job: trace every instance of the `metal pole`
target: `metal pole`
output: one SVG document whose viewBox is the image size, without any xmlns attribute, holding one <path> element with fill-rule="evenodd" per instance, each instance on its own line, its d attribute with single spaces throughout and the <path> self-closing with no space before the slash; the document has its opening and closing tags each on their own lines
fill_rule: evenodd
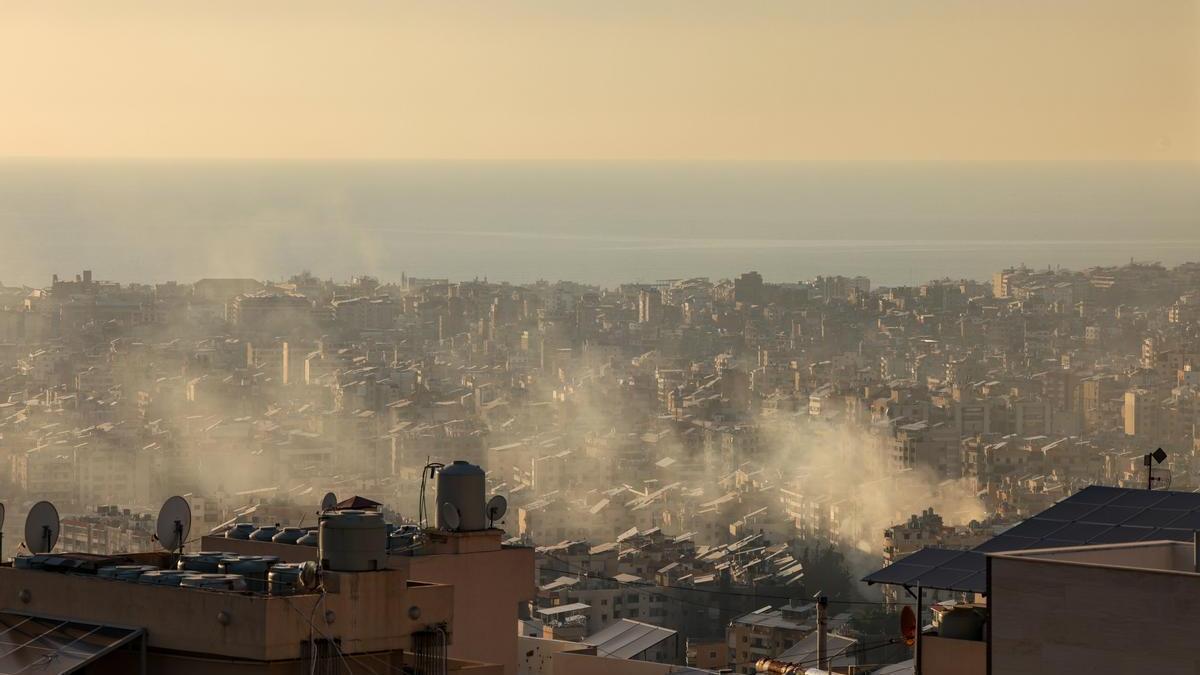
<svg viewBox="0 0 1200 675">
<path fill-rule="evenodd" d="M 1200 574 L 1200 530 L 1193 530 L 1193 571 Z"/>
<path fill-rule="evenodd" d="M 921 656 L 923 625 L 922 615 L 923 597 L 923 588 L 918 585 L 916 598 L 917 602 L 916 613 L 916 628 L 914 658 L 914 675 L 922 675 L 922 660 Z"/>
<path fill-rule="evenodd" d="M 829 662 L 827 648 L 827 638 L 828 622 L 827 618 L 828 598 L 822 595 L 818 599 L 817 603 L 818 655 L 819 668 L 825 671 L 829 671 Z"/>
</svg>

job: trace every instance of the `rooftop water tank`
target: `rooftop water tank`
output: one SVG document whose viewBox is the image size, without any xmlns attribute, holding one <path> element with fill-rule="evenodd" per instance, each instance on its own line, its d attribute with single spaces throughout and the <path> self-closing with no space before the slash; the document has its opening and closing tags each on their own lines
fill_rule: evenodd
<svg viewBox="0 0 1200 675">
<path fill-rule="evenodd" d="M 276 525 L 264 525 L 250 534 L 250 539 L 256 541 L 263 541 L 270 542 L 275 535 L 280 532 L 280 528 Z"/>
<path fill-rule="evenodd" d="M 160 585 L 179 586 L 183 578 L 195 573 L 182 570 L 156 570 L 143 573 L 138 579 L 139 583 Z"/>
<path fill-rule="evenodd" d="M 219 573 L 241 575 L 245 579 L 247 589 L 256 592 L 267 592 L 268 573 L 270 568 L 280 562 L 277 556 L 268 556 L 242 555 L 226 558 L 220 561 Z"/>
<path fill-rule="evenodd" d="M 197 553 L 183 554 L 179 559 L 177 565 L 177 569 L 200 573 L 218 573 L 220 561 L 224 558 L 236 555 L 232 553 L 207 551 Z"/>
<path fill-rule="evenodd" d="M 385 521 L 380 513 L 355 510 L 325 512 L 321 517 L 319 527 L 319 557 L 322 568 L 334 571 L 357 572 L 380 570 L 387 567 L 387 531 Z"/>
<path fill-rule="evenodd" d="M 238 523 L 225 532 L 225 538 L 247 540 L 250 536 L 258 527 L 251 523 Z"/>
<path fill-rule="evenodd" d="M 136 581 L 142 574 L 152 571 L 158 571 L 158 567 L 147 565 L 116 565 L 99 568 L 96 575 L 103 578 L 109 578 L 127 581 Z"/>
<path fill-rule="evenodd" d="M 269 592 L 273 595 L 291 595 L 297 592 L 302 567 L 302 563 L 283 563 L 273 566 L 270 570 L 268 576 L 268 584 Z"/>
<path fill-rule="evenodd" d="M 307 533 L 306 529 L 298 527 L 285 527 L 272 538 L 273 543 L 294 544 Z"/>
<path fill-rule="evenodd" d="M 295 543 L 299 545 L 310 546 L 317 546 L 319 542 L 319 534 L 318 529 L 308 529 L 306 534 L 299 538 Z"/>
<path fill-rule="evenodd" d="M 462 460 L 457 460 L 439 471 L 437 477 L 437 500 L 438 528 L 444 530 L 467 531 L 479 531 L 487 529 L 485 472 L 481 467 Z M 457 525 L 445 522 L 443 505 L 447 503 L 452 504 L 457 512 L 459 521 Z"/>
<path fill-rule="evenodd" d="M 180 583 L 181 587 L 200 588 L 215 590 L 241 591 L 246 589 L 245 581 L 240 575 L 226 574 L 191 574 L 183 577 Z"/>
</svg>

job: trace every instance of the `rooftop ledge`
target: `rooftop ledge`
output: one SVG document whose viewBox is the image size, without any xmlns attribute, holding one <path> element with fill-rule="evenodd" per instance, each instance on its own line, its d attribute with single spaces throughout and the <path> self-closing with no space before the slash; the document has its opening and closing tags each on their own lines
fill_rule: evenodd
<svg viewBox="0 0 1200 675">
<path fill-rule="evenodd" d="M 1127 569 L 1160 573 L 1200 575 L 1196 567 L 1194 547 L 1192 543 L 1167 540 L 1089 545 L 989 553 L 988 557 L 1002 559 L 1014 559 L 1058 564 Z"/>
</svg>

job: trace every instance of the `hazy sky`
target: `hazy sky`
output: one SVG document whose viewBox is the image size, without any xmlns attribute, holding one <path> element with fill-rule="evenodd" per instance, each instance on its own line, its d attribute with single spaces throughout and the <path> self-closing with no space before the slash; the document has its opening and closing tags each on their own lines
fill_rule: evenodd
<svg viewBox="0 0 1200 675">
<path fill-rule="evenodd" d="M 246 157 L 556 159 L 987 160 L 1200 159 L 1200 0 L 501 0 L 412 2 L 401 0 L 3 0 L 0 5 L 0 156 L 103 157 Z"/>
</svg>

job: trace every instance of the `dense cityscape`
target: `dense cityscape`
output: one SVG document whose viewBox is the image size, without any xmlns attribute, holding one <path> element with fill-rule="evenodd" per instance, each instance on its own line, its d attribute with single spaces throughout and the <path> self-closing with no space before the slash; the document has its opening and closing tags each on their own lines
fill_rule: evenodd
<svg viewBox="0 0 1200 675">
<path fill-rule="evenodd" d="M 411 559 L 415 578 L 471 589 L 452 601 L 447 663 L 492 663 L 503 673 L 806 672 L 761 669 L 810 666 L 858 673 L 914 658 L 912 647 L 897 636 L 908 589 L 921 588 L 933 625 L 985 607 L 986 587 L 863 579 L 928 546 L 963 552 L 1009 536 L 1087 486 L 1184 491 L 1200 486 L 1196 431 L 1200 421 L 1200 264 L 1131 263 L 1083 270 L 1007 268 L 985 281 L 943 279 L 912 287 L 875 288 L 863 275 L 781 283 L 748 271 L 733 279 L 675 279 L 602 288 L 562 281 L 531 284 L 418 278 L 326 280 L 304 271 L 284 281 L 220 278 L 152 284 L 117 284 L 84 272 L 39 288 L 0 285 L 0 475 L 9 526 L 3 557 L 49 569 L 48 552 L 19 535 L 33 504 L 52 501 L 62 522 L 57 549 L 97 560 L 164 554 L 155 516 L 166 498 L 183 494 L 192 518 L 184 555 L 203 568 L 205 551 L 242 552 L 298 564 L 313 557 L 322 494 L 335 493 L 339 509 L 381 514 L 388 522 L 388 559 Z M 475 527 L 433 505 L 434 483 L 451 468 L 486 471 L 486 494 L 508 502 Z M 1192 541 L 1161 521 L 1126 539 L 1056 536 L 1042 547 L 1164 539 Z M 586 655 L 590 661 L 549 668 L 556 653 Z M 475 551 L 460 563 L 420 563 Z M 936 671 L 937 651 L 928 652 L 924 672 Z M 617 661 L 638 661 L 639 670 L 618 670 Z"/>
</svg>

